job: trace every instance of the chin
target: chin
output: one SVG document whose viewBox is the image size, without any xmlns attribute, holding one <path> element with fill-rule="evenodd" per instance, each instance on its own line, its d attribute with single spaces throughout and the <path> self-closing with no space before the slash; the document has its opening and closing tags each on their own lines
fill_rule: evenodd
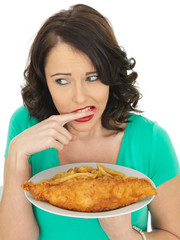
<svg viewBox="0 0 180 240">
<path fill-rule="evenodd" d="M 73 131 L 80 132 L 87 132 L 92 131 L 90 130 L 96 126 L 94 125 L 96 125 L 94 121 L 82 122 L 78 122 L 74 121 L 72 122 L 67 125 L 69 131 L 70 129 L 70 132 L 72 128 Z"/>
</svg>

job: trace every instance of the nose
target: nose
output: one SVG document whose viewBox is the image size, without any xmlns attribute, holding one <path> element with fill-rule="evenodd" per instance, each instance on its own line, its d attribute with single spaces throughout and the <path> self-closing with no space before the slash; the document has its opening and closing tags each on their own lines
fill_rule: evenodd
<svg viewBox="0 0 180 240">
<path fill-rule="evenodd" d="M 73 93 L 73 101 L 79 104 L 83 104 L 82 103 L 86 102 L 86 101 L 88 97 L 88 96 L 86 88 L 82 85 L 84 84 L 77 84 L 74 86 Z"/>
</svg>

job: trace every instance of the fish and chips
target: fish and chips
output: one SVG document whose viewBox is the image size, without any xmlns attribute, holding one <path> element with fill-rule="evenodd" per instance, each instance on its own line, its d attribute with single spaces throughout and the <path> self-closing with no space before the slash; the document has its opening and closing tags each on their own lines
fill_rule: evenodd
<svg viewBox="0 0 180 240">
<path fill-rule="evenodd" d="M 55 206 L 65 209 L 83 212 L 100 212 L 115 209 L 126 206 L 139 201 L 147 197 L 152 196 L 157 194 L 157 192 L 151 181 L 145 178 L 129 177 L 122 173 L 104 166 L 98 163 L 97 164 L 97 170 L 91 166 L 82 166 L 69 169 L 67 172 L 60 172 L 49 179 L 45 179 L 37 183 L 33 183 L 32 181 L 27 181 L 21 185 L 23 189 L 29 192 L 37 200 L 46 201 Z"/>
</svg>

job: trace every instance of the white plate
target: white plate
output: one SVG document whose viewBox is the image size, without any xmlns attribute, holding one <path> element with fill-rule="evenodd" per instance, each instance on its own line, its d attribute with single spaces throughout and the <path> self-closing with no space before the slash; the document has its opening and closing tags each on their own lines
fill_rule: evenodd
<svg viewBox="0 0 180 240">
<path fill-rule="evenodd" d="M 136 211 L 142 208 L 147 205 L 153 200 L 154 196 L 151 196 L 144 199 L 138 202 L 118 209 L 107 211 L 94 213 L 90 213 L 73 211 L 62 209 L 58 207 L 52 205 L 47 202 L 43 201 L 35 200 L 31 194 L 25 190 L 25 194 L 27 198 L 32 204 L 41 209 L 48 212 L 59 215 L 72 217 L 83 218 L 101 218 L 112 217 L 129 213 Z M 69 164 L 56 167 L 45 170 L 35 175 L 31 178 L 28 180 L 33 182 L 36 183 L 44 179 L 47 179 L 53 177 L 56 173 L 60 172 L 64 172 L 71 168 L 78 167 L 82 165 L 90 165 L 95 168 L 96 168 L 96 163 L 77 163 L 73 164 Z M 155 186 L 151 179 L 150 179 L 145 175 L 144 174 L 133 169 L 117 165 L 111 164 L 109 164 L 101 163 L 105 166 L 121 172 L 127 175 L 128 176 L 132 176 L 140 178 L 145 178 L 149 179 L 152 183 L 154 187 L 156 187 Z"/>
</svg>

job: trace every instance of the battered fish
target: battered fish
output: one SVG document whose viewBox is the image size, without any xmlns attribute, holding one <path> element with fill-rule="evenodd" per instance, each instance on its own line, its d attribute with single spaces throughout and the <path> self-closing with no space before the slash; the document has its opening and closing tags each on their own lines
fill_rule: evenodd
<svg viewBox="0 0 180 240">
<path fill-rule="evenodd" d="M 43 201 L 47 201 L 51 204 L 61 208 L 71 210 L 83 212 L 98 212 L 110 210 L 126 206 L 133 203 L 137 202 L 147 197 L 158 194 L 156 190 L 148 179 L 142 178 L 130 177 L 126 177 L 114 176 L 109 173 L 107 174 L 98 174 L 94 177 L 86 176 L 83 177 L 83 173 L 81 171 L 76 177 L 72 177 L 68 179 L 62 181 L 56 179 L 64 179 L 60 176 L 64 173 L 59 173 L 52 178 L 47 180 L 44 180 L 38 183 L 33 183 L 32 181 L 26 182 L 22 184 L 22 188 L 28 192 L 33 195 L 34 199 Z M 92 170 L 87 173 L 91 174 Z M 74 175 L 72 174 L 66 176 Z"/>
</svg>

